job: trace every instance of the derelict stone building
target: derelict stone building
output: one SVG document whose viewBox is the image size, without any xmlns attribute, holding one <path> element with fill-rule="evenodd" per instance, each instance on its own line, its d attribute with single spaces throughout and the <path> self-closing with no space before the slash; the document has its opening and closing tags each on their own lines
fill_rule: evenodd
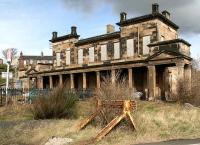
<svg viewBox="0 0 200 145">
<path fill-rule="evenodd" d="M 124 11 L 120 15 L 120 21 L 116 23 L 119 27 L 119 31 L 115 31 L 114 25 L 107 25 L 107 33 L 102 35 L 97 36 L 84 39 L 79 39 L 75 26 L 71 27 L 71 33 L 64 36 L 57 36 L 57 32 L 53 32 L 51 41 L 54 60 L 53 63 L 53 68 L 47 71 L 43 71 L 35 73 L 29 74 L 29 79 L 36 78 L 38 88 L 52 88 L 57 86 L 60 84 L 64 84 L 69 89 L 89 89 L 100 88 L 102 77 L 109 73 L 111 75 L 113 83 L 115 83 L 115 75 L 118 70 L 122 76 L 126 76 L 128 86 L 136 91 L 143 92 L 148 99 L 153 99 L 157 97 L 163 97 L 168 98 L 172 96 L 176 93 L 177 85 L 178 80 L 187 79 L 188 81 L 188 87 L 190 87 L 191 75 L 191 69 L 190 44 L 186 41 L 179 38 L 178 31 L 179 27 L 170 19 L 170 13 L 167 11 L 159 12 L 159 4 L 152 4 L 152 11 L 150 14 L 134 18 L 127 19 L 127 15 Z"/>
</svg>

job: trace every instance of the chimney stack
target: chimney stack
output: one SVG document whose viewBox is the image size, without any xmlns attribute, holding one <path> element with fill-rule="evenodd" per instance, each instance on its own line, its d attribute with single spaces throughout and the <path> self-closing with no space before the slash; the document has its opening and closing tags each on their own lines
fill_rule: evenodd
<svg viewBox="0 0 200 145">
<path fill-rule="evenodd" d="M 125 21 L 126 21 L 126 16 L 128 15 L 124 12 L 121 12 L 120 15 L 120 22 Z"/>
<path fill-rule="evenodd" d="M 107 27 L 107 33 L 111 33 L 115 32 L 115 27 L 113 25 L 109 24 L 105 27 Z"/>
<path fill-rule="evenodd" d="M 72 35 L 76 36 L 77 34 L 77 30 L 76 32 L 77 27 L 76 26 L 72 26 L 71 29 L 71 35 Z"/>
<path fill-rule="evenodd" d="M 154 14 L 159 13 L 159 5 L 157 3 L 153 3 L 155 4 L 152 4 L 152 14 Z"/>
<path fill-rule="evenodd" d="M 168 19 L 170 19 L 170 13 L 166 10 L 162 12 L 162 15 L 166 17 Z"/>
<path fill-rule="evenodd" d="M 57 37 L 57 32 L 52 32 L 52 39 L 56 39 Z"/>
<path fill-rule="evenodd" d="M 41 57 L 45 56 L 43 55 L 43 51 L 41 51 Z"/>
</svg>

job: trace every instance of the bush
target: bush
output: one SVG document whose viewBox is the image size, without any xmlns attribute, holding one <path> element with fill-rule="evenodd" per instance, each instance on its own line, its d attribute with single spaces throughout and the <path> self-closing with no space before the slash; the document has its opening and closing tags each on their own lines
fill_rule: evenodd
<svg viewBox="0 0 200 145">
<path fill-rule="evenodd" d="M 191 89 L 190 91 L 188 88 L 188 80 L 180 81 L 178 84 L 178 92 L 176 98 L 177 99 L 179 103 L 190 103 L 196 106 L 200 106 L 200 88 L 199 90 L 200 86 L 200 71 L 199 71 L 195 69 L 193 69 L 192 72 Z"/>
<path fill-rule="evenodd" d="M 61 86 L 56 88 L 47 96 L 38 96 L 38 97 L 33 103 L 33 105 L 31 111 L 35 119 L 49 119 L 68 118 L 76 117 L 76 106 L 78 98 L 76 93 L 73 92 L 65 89 L 63 86 Z"/>
</svg>

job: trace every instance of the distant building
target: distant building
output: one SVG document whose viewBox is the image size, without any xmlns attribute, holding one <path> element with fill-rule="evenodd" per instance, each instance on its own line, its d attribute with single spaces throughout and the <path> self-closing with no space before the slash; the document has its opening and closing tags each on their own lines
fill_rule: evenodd
<svg viewBox="0 0 200 145">
<path fill-rule="evenodd" d="M 3 59 L 0 58 L 0 65 L 3 64 Z"/>
<path fill-rule="evenodd" d="M 38 56 L 28 55 L 23 55 L 23 54 L 21 51 L 18 61 L 18 79 L 22 82 L 22 86 L 23 88 L 27 88 L 29 87 L 28 74 L 31 73 L 42 71 L 50 69 L 53 63 L 53 57 L 51 56 L 44 56 L 42 51 L 41 53 L 42 54 Z"/>
</svg>

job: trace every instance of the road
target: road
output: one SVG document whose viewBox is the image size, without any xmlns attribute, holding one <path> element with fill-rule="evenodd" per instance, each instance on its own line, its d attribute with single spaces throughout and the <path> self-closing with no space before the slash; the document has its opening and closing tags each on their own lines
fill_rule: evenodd
<svg viewBox="0 0 200 145">
<path fill-rule="evenodd" d="M 138 145 L 200 145 L 200 139 L 190 139 L 192 140 L 188 139 L 185 139 L 181 140 L 173 140 L 162 142 L 154 143 L 140 144 L 135 144 Z"/>
</svg>

